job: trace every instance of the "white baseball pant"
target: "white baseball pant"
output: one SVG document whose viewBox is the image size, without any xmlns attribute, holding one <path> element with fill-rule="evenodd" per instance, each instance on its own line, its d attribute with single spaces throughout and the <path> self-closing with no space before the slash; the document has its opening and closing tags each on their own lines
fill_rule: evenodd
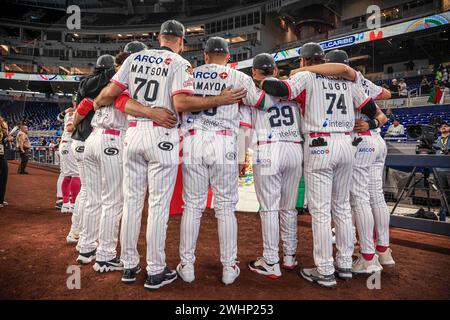
<svg viewBox="0 0 450 320">
<path fill-rule="evenodd" d="M 84 157 L 87 199 L 85 210 L 83 228 L 84 239 L 80 244 L 82 253 L 90 252 L 97 247 L 96 261 L 109 261 L 116 257 L 117 251 L 116 252 L 119 230 L 119 226 L 123 208 L 122 162 L 123 148 L 123 138 L 124 132 L 117 130 L 108 130 L 95 128 L 86 141 Z M 96 243 L 98 239 L 98 248 Z"/>
<path fill-rule="evenodd" d="M 265 261 L 270 264 L 279 263 L 279 249 L 280 227 L 281 225 L 281 236 L 283 243 L 283 251 L 284 255 L 295 255 L 297 248 L 297 215 L 296 204 L 299 184 L 302 174 L 302 169 L 303 153 L 301 144 L 292 142 L 277 142 L 275 143 L 259 145 L 255 153 L 255 163 L 253 167 L 256 195 L 261 207 L 260 212 L 262 228 L 263 244 L 263 256 Z"/>
<path fill-rule="evenodd" d="M 79 175 L 77 166 L 74 154 L 72 151 L 71 144 L 72 146 L 72 141 L 63 140 L 60 144 L 59 150 L 60 156 L 60 166 L 63 177 L 78 177 Z"/>
<path fill-rule="evenodd" d="M 61 198 L 63 197 L 62 192 L 62 182 L 64 178 L 62 171 L 61 169 L 57 182 L 57 198 Z"/>
<path fill-rule="evenodd" d="M 81 184 L 81 188 L 76 200 L 75 205 L 74 211 L 72 214 L 72 223 L 71 230 L 74 232 L 80 232 L 80 240 L 82 237 L 82 232 L 83 218 L 86 200 L 85 174 L 84 159 L 84 147 L 85 141 L 73 140 L 71 148 L 75 158 L 77 166 Z"/>
<path fill-rule="evenodd" d="M 125 268 L 134 268 L 139 262 L 139 254 L 137 250 L 137 244 L 140 231 L 142 214 L 147 187 L 149 192 L 148 205 L 148 215 L 146 236 L 147 244 L 147 271 L 150 276 L 161 273 L 166 266 L 165 257 L 165 244 L 170 205 L 176 179 L 179 160 L 179 135 L 177 129 L 168 129 L 154 125 L 152 121 L 129 122 L 130 127 L 127 129 L 124 142 L 124 202 L 120 241 L 121 241 L 121 258 Z"/>
<path fill-rule="evenodd" d="M 352 210 L 352 214 L 355 220 L 361 247 L 361 253 L 367 254 L 371 254 L 375 253 L 375 248 L 373 239 L 374 219 L 370 202 L 369 182 L 370 178 L 370 172 L 371 168 L 374 164 L 376 158 L 377 146 L 369 131 L 369 135 L 355 134 L 354 137 L 361 140 L 356 149 L 355 162 L 353 168 L 353 175 L 350 192 L 350 202 Z"/>
<path fill-rule="evenodd" d="M 321 137 L 328 144 L 324 146 L 310 146 L 314 138 L 309 134 L 305 135 L 304 155 L 305 187 L 309 211 L 312 217 L 313 243 L 313 251 L 314 261 L 319 273 L 326 275 L 330 275 L 334 273 L 331 221 L 332 216 L 335 223 L 337 252 L 336 261 L 339 268 L 351 269 L 352 265 L 352 256 L 354 247 L 352 217 L 349 199 L 349 193 L 356 148 L 352 144 L 352 137 L 343 133 L 331 133 L 330 136 Z"/>
<path fill-rule="evenodd" d="M 209 185 L 211 185 L 214 196 L 213 204 L 218 224 L 218 233 L 220 245 L 220 261 L 224 267 L 236 265 L 237 255 L 237 222 L 235 214 L 235 210 L 238 199 L 238 176 L 237 143 L 236 136 L 230 131 L 226 130 L 209 132 L 197 130 L 194 134 L 188 134 L 183 141 L 183 163 L 182 167 L 183 181 L 183 199 L 185 204 L 181 223 L 180 240 L 180 256 L 182 265 L 195 263 L 195 251 L 202 214 L 206 206 Z"/>
<path fill-rule="evenodd" d="M 376 145 L 376 157 L 374 162 L 370 169 L 369 176 L 369 184 L 370 202 L 374 219 L 377 239 L 377 244 L 380 246 L 389 246 L 389 233 L 390 213 L 384 197 L 383 186 L 383 175 L 384 165 L 387 153 L 387 147 L 385 142 L 381 135 L 378 132 L 373 134 L 373 139 Z"/>
</svg>

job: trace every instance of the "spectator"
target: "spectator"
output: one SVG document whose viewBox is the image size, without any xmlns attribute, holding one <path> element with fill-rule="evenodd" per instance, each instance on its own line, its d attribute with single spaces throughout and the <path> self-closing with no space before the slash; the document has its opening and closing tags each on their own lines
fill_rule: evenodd
<svg viewBox="0 0 450 320">
<path fill-rule="evenodd" d="M 47 146 L 47 141 L 45 137 L 41 138 L 40 146 Z"/>
<path fill-rule="evenodd" d="M 449 78 L 448 72 L 446 67 L 445 69 L 444 67 L 442 74 L 442 82 L 447 82 Z"/>
<path fill-rule="evenodd" d="M 404 79 L 402 79 L 404 78 L 400 79 L 400 82 L 398 86 L 399 90 L 399 96 L 402 97 L 408 97 L 408 90 L 407 85 Z"/>
<path fill-rule="evenodd" d="M 442 79 L 442 77 L 443 75 L 441 70 L 442 66 L 440 66 L 439 69 L 437 69 L 435 76 L 435 81 L 436 79 L 439 83 Z"/>
<path fill-rule="evenodd" d="M 394 97 L 398 97 L 399 92 L 399 88 L 398 84 L 397 79 L 393 79 L 390 86 L 389 87 L 390 93 L 391 91 L 391 95 L 394 99 Z"/>
<path fill-rule="evenodd" d="M 420 84 L 420 93 L 421 95 L 425 95 L 430 93 L 430 87 L 431 83 L 428 80 L 426 76 L 424 76 Z"/>
<path fill-rule="evenodd" d="M 388 108 L 386 111 L 386 117 L 387 117 L 389 122 L 393 122 L 395 118 L 395 117 L 393 113 L 391 108 Z"/>
<path fill-rule="evenodd" d="M 387 131 L 385 136 L 388 137 L 393 137 L 401 135 L 404 135 L 404 126 L 401 124 L 399 119 L 397 118 L 395 118 L 392 125 L 390 125 Z"/>
<path fill-rule="evenodd" d="M 434 147 L 437 151 L 438 154 L 443 154 L 448 156 L 450 154 L 449 150 L 450 150 L 449 138 L 450 134 L 450 124 L 443 122 L 440 126 L 440 135 L 435 142 Z M 447 203 L 450 203 L 450 169 L 440 169 L 436 169 L 441 188 L 447 200 Z M 439 221 L 445 221 L 449 213 L 445 205 L 445 203 L 441 198 L 441 207 L 439 213 Z"/>
<path fill-rule="evenodd" d="M 28 135 L 28 128 L 26 125 L 22 125 L 20 129 L 20 131 L 17 135 L 17 148 L 20 154 L 20 158 L 21 158 L 20 164 L 18 168 L 18 173 L 21 174 L 27 174 L 29 173 L 25 171 L 28 161 L 28 150 L 30 149 L 31 145 Z"/>
<path fill-rule="evenodd" d="M 8 147 L 11 138 L 8 134 L 8 125 L 6 121 L 0 115 L 0 208 L 2 208 L 6 205 L 8 205 L 8 203 L 4 201 L 7 183 L 8 175 L 8 164 L 6 155 L 6 151 Z"/>
</svg>

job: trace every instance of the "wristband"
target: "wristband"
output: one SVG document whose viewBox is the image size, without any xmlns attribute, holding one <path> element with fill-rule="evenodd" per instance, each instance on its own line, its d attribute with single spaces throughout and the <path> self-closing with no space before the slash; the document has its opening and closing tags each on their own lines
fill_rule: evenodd
<svg viewBox="0 0 450 320">
<path fill-rule="evenodd" d="M 125 111 L 125 106 L 127 101 L 131 99 L 127 93 L 122 93 L 116 98 L 114 104 L 117 109 L 124 113 Z"/>
<path fill-rule="evenodd" d="M 370 131 L 371 130 L 375 129 L 379 127 L 379 121 L 376 119 L 372 119 L 368 121 L 369 127 Z"/>
<path fill-rule="evenodd" d="M 93 108 L 93 102 L 92 100 L 88 98 L 84 98 L 78 105 L 76 110 L 78 114 L 82 116 L 86 116 L 91 109 Z"/>
</svg>

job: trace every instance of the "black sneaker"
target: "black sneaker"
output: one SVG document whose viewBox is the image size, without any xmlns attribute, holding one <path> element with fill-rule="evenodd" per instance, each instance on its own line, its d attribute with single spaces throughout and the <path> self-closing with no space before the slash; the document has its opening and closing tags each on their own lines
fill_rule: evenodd
<svg viewBox="0 0 450 320">
<path fill-rule="evenodd" d="M 141 270 L 141 268 L 138 264 L 136 267 L 128 269 L 123 269 L 123 275 L 121 281 L 125 283 L 131 283 L 136 281 L 136 276 Z"/>
<path fill-rule="evenodd" d="M 114 259 L 107 261 L 98 261 L 98 259 L 94 265 L 93 264 L 93 268 L 96 272 L 100 272 L 100 273 L 104 272 L 115 271 L 119 271 L 123 270 L 123 264 L 120 260 L 119 258 L 115 257 Z"/>
<path fill-rule="evenodd" d="M 302 268 L 300 271 L 300 275 L 305 279 L 311 282 L 317 283 L 323 287 L 332 288 L 336 287 L 337 284 L 335 278 L 334 274 L 328 275 L 324 275 L 320 274 L 317 270 L 317 268 Z"/>
<path fill-rule="evenodd" d="M 145 288 L 150 289 L 156 289 L 160 288 L 165 285 L 169 284 L 176 280 L 177 276 L 177 274 L 175 270 L 171 270 L 166 266 L 164 270 L 164 271 L 159 274 L 155 275 L 148 275 L 147 279 L 144 285 Z"/>
<path fill-rule="evenodd" d="M 88 264 L 92 262 L 95 259 L 96 255 L 96 249 L 93 250 L 93 251 L 86 253 L 79 253 L 79 255 L 77 258 L 77 262 L 80 264 Z"/>
<path fill-rule="evenodd" d="M 340 268 L 336 266 L 335 267 L 335 273 L 338 278 L 345 281 L 352 280 L 353 275 L 352 270 L 351 268 Z"/>
</svg>

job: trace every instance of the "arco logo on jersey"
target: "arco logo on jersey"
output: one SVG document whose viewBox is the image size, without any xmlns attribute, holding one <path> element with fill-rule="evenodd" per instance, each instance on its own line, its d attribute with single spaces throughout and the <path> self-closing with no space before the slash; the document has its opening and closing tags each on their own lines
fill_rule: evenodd
<svg viewBox="0 0 450 320">
<path fill-rule="evenodd" d="M 318 149 L 316 150 L 311 150 L 310 153 L 312 155 L 322 155 L 329 154 L 329 149 Z"/>
<path fill-rule="evenodd" d="M 375 148 L 371 147 L 360 147 L 359 149 L 358 147 L 358 152 L 363 153 L 371 153 L 375 152 Z"/>
<path fill-rule="evenodd" d="M 160 64 L 163 62 L 163 58 L 162 57 L 158 57 L 145 55 L 142 55 L 138 54 L 140 55 L 135 56 L 134 61 L 146 62 Z"/>
<path fill-rule="evenodd" d="M 219 74 L 219 77 L 224 80 L 225 79 L 229 76 L 228 75 L 226 72 L 223 72 Z"/>
<path fill-rule="evenodd" d="M 216 72 L 208 72 L 196 71 L 194 74 L 194 78 L 209 79 L 218 79 L 216 78 L 220 75 Z M 221 74 L 224 73 L 223 71 Z"/>
</svg>

